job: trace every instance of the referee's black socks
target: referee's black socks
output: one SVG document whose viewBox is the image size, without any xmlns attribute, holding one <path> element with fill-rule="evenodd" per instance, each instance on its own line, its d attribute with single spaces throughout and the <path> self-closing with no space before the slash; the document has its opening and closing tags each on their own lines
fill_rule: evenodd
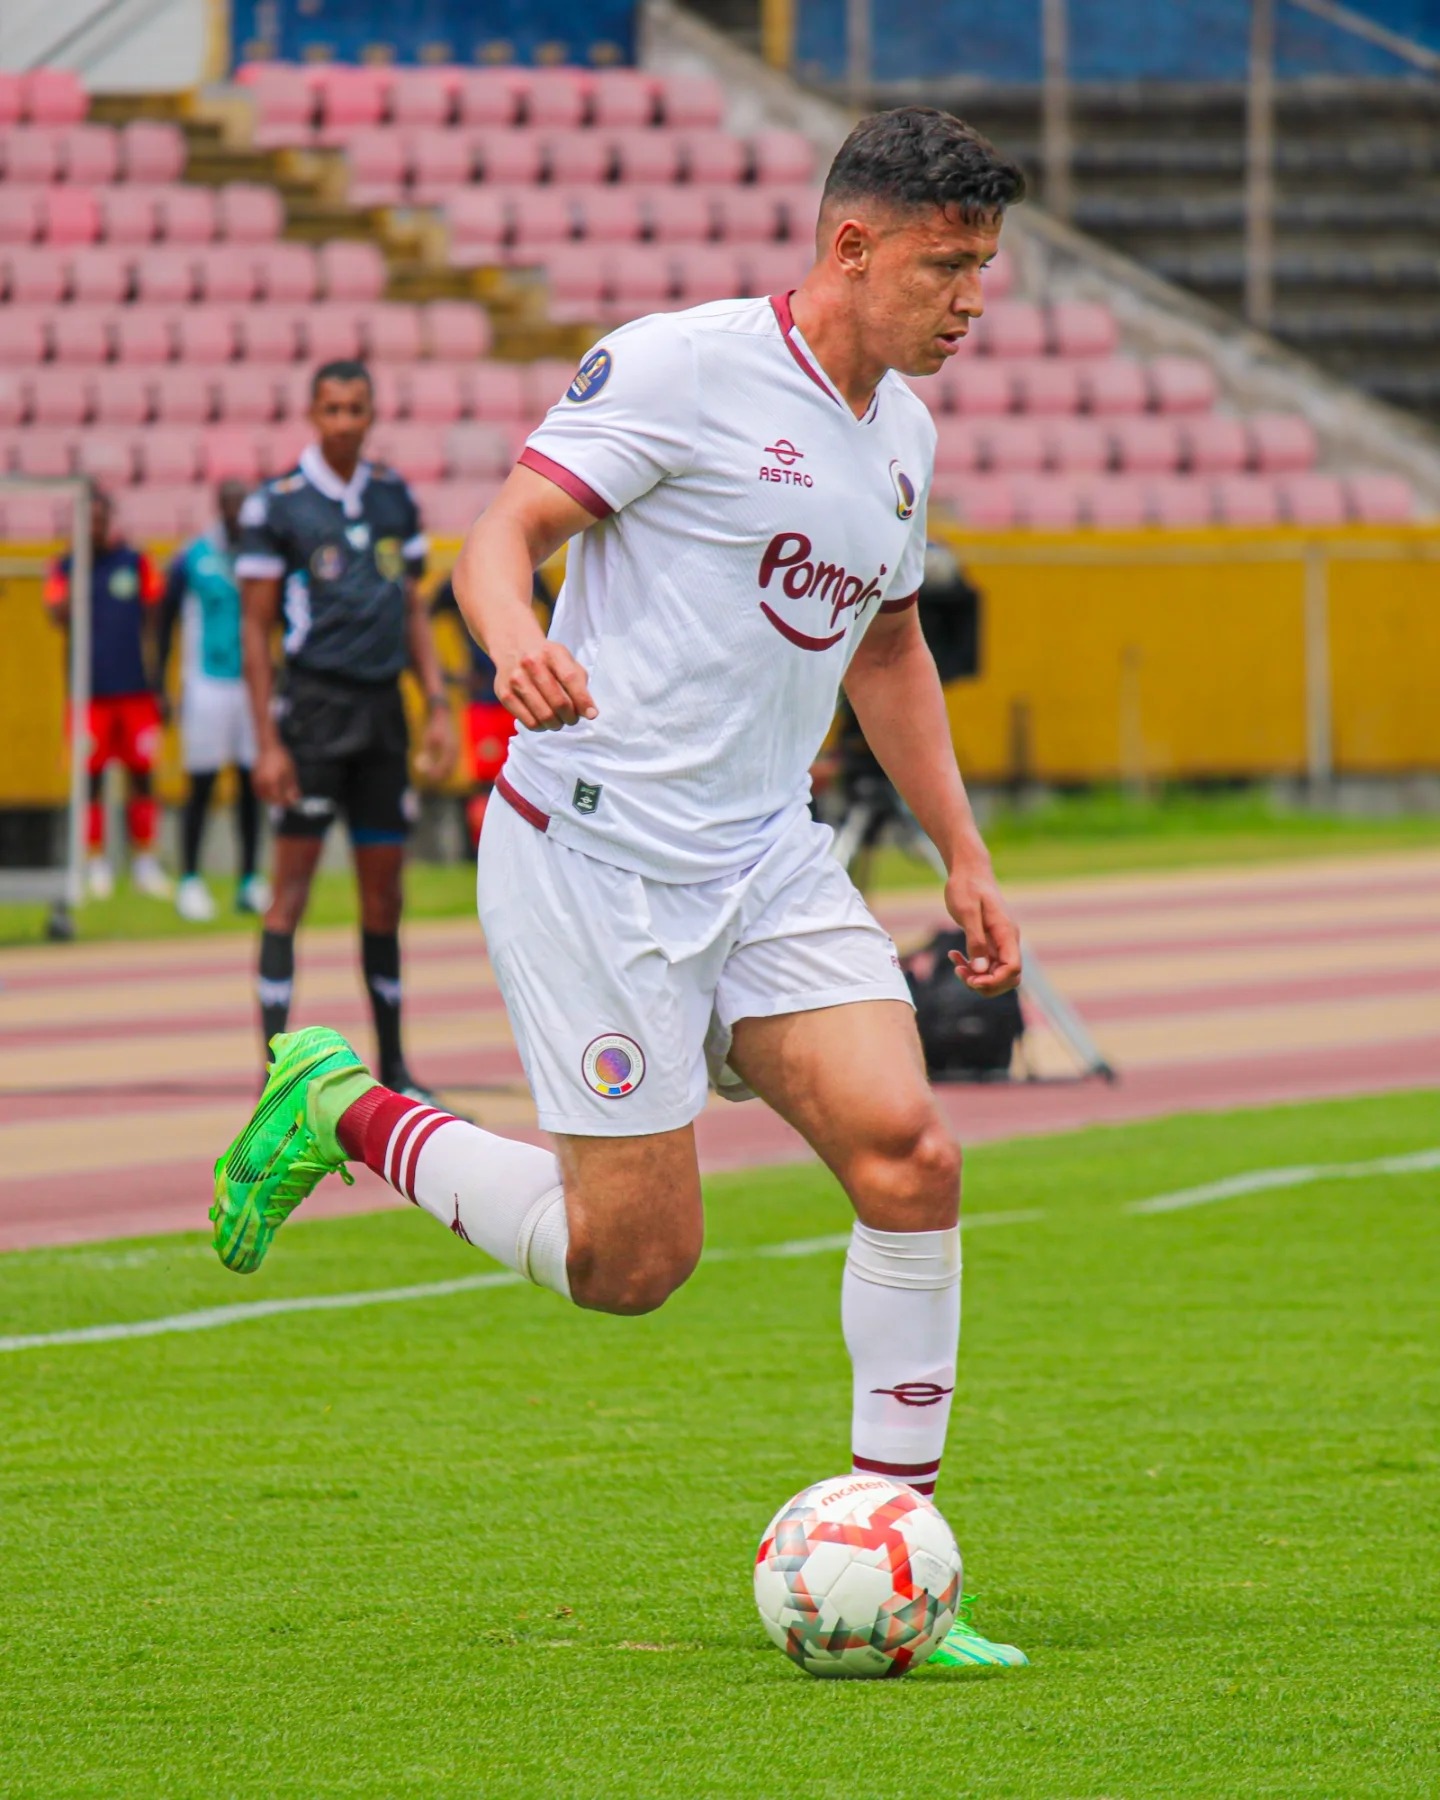
<svg viewBox="0 0 1440 1800">
<path fill-rule="evenodd" d="M 276 932 L 266 929 L 261 936 L 257 987 L 266 1057 L 268 1058 L 271 1037 L 287 1029 L 293 991 L 295 958 L 293 933 Z"/>
<path fill-rule="evenodd" d="M 401 1004 L 400 949 L 398 932 L 380 933 L 364 931 L 362 935 L 362 966 L 373 1013 L 377 1043 L 379 1078 L 385 1086 L 408 1083 L 401 1048 Z"/>
</svg>

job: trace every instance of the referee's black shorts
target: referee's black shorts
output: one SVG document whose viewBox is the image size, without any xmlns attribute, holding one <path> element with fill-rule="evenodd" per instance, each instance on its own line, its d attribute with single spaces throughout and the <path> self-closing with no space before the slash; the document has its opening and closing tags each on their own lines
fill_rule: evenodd
<svg viewBox="0 0 1440 1800">
<path fill-rule="evenodd" d="M 293 667 L 287 670 L 278 706 L 279 733 L 294 762 L 301 795 L 299 803 L 280 812 L 274 825 L 278 836 L 323 837 L 335 815 L 343 813 L 356 846 L 404 843 L 413 822 L 416 804 L 410 787 L 408 729 L 398 681 L 370 684 Z"/>
</svg>

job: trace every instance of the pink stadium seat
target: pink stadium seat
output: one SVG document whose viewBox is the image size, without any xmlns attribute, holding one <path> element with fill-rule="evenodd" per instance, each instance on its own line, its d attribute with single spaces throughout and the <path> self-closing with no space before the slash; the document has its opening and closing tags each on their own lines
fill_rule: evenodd
<svg viewBox="0 0 1440 1800">
<path fill-rule="evenodd" d="M 1118 325 L 1109 307 L 1097 303 L 1062 301 L 1051 306 L 1049 318 L 1051 345 L 1056 356 L 1068 358 L 1088 358 L 1113 355 L 1119 339 Z"/>
<path fill-rule="evenodd" d="M 38 479 L 66 478 L 75 471 L 74 433 L 63 428 L 43 427 L 32 425 L 20 433 L 15 448 L 14 467 L 16 474 Z"/>
<path fill-rule="evenodd" d="M 723 89 L 715 79 L 706 75 L 670 74 L 660 77 L 659 87 L 661 111 L 664 121 L 672 127 L 718 127 L 724 119 L 725 105 Z"/>
<path fill-rule="evenodd" d="M 501 260 L 509 227 L 510 207 L 509 191 L 475 188 L 458 192 L 447 201 L 445 214 L 449 237 L 449 259 L 453 267 L 464 267 Z"/>
<path fill-rule="evenodd" d="M 489 421 L 518 421 L 528 416 L 529 402 L 525 372 L 519 363 L 483 362 L 476 365 L 470 376 L 470 405 L 468 409 L 477 418 Z"/>
<path fill-rule="evenodd" d="M 1095 474 L 1105 471 L 1109 466 L 1111 454 L 1110 433 L 1099 420 L 1072 417 L 1046 420 L 1042 426 L 1046 447 L 1048 465 L 1055 469 L 1080 474 Z"/>
<path fill-rule="evenodd" d="M 1280 475 L 1276 483 L 1284 515 L 1292 523 L 1304 526 L 1331 526 L 1345 523 L 1348 515 L 1345 493 L 1341 481 L 1333 476 L 1314 473 Z"/>
<path fill-rule="evenodd" d="M 144 304 L 186 304 L 193 298 L 196 290 L 195 254 L 193 250 L 156 248 L 136 259 L 137 298 Z"/>
<path fill-rule="evenodd" d="M 462 135 L 469 142 L 474 160 L 485 182 L 491 186 L 502 187 L 531 185 L 540 180 L 545 168 L 544 145 L 546 140 L 538 133 L 488 128 Z"/>
<path fill-rule="evenodd" d="M 590 320 L 599 316 L 606 285 L 606 255 L 613 256 L 624 250 L 640 251 L 643 247 L 558 245 L 551 248 L 545 258 L 545 272 L 553 314 L 561 322 Z"/>
<path fill-rule="evenodd" d="M 320 246 L 319 259 L 323 287 L 326 297 L 331 300 L 376 301 L 383 295 L 387 277 L 386 261 L 377 244 L 371 241 L 332 240 Z"/>
<path fill-rule="evenodd" d="M 1007 530 L 1015 525 L 1018 515 L 1014 478 L 1002 475 L 976 475 L 950 487 L 949 495 L 957 511 L 967 525 L 976 530 Z"/>
<path fill-rule="evenodd" d="M 372 360 L 369 364 L 374 415 L 378 421 L 389 422 L 406 416 L 408 395 L 401 368 L 375 364 Z"/>
<path fill-rule="evenodd" d="M 568 193 L 544 187 L 517 193 L 513 207 L 514 228 L 514 246 L 509 260 L 516 265 L 532 264 L 541 260 L 535 253 L 537 247 L 565 243 L 574 236 L 574 217 Z"/>
<path fill-rule="evenodd" d="M 683 245 L 673 251 L 673 260 L 682 304 L 688 306 L 735 297 L 741 293 L 744 285 L 740 260 L 735 248 L 719 245 Z"/>
<path fill-rule="evenodd" d="M 507 475 L 513 461 L 509 436 L 503 427 L 493 423 L 455 423 L 445 436 L 445 458 L 450 472 L 455 476 L 493 477 Z"/>
<path fill-rule="evenodd" d="M 112 244 L 142 245 L 151 242 L 158 235 L 159 211 L 154 190 L 135 190 L 121 186 L 100 190 L 102 237 Z"/>
<path fill-rule="evenodd" d="M 19 425 L 29 406 L 28 385 L 25 378 L 19 371 L 12 369 L 0 369 L 0 428 L 7 430 Z M 0 457 L 0 467 L 4 458 Z"/>
<path fill-rule="evenodd" d="M 132 182 L 164 183 L 178 181 L 184 173 L 187 156 L 186 142 L 181 128 L 173 123 L 138 119 L 126 123 L 121 130 L 121 152 L 126 179 Z"/>
<path fill-rule="evenodd" d="M 604 135 L 613 149 L 620 180 L 629 184 L 646 186 L 670 184 L 679 179 L 683 168 L 680 136 L 665 130 L 615 130 Z"/>
<path fill-rule="evenodd" d="M 256 295 L 256 273 L 252 260 L 228 246 L 208 246 L 194 250 L 194 262 L 201 299 L 211 303 L 249 303 Z"/>
<path fill-rule="evenodd" d="M 262 468 L 255 433 L 241 426 L 217 426 L 204 431 L 201 440 L 201 467 L 203 479 L 212 484 L 228 479 L 236 479 L 252 484 L 261 480 Z"/>
<path fill-rule="evenodd" d="M 542 152 L 551 182 L 558 184 L 595 184 L 607 181 L 615 161 L 614 138 L 623 134 L 603 133 L 582 129 L 546 132 L 541 139 Z"/>
<path fill-rule="evenodd" d="M 7 182 L 19 185 L 48 186 L 59 182 L 63 175 L 63 131 L 57 128 L 22 127 L 8 131 L 0 141 L 4 159 L 4 176 Z"/>
<path fill-rule="evenodd" d="M 1403 477 L 1381 473 L 1368 473 L 1350 477 L 1345 484 L 1351 513 L 1356 520 L 1367 523 L 1395 524 L 1408 522 L 1413 516 L 1415 503 L 1412 487 Z"/>
<path fill-rule="evenodd" d="M 1151 517 L 1156 524 L 1171 528 L 1192 528 L 1210 525 L 1215 515 L 1214 498 L 1211 481 L 1192 477 L 1160 477 L 1144 483 Z"/>
<path fill-rule="evenodd" d="M 1017 482 L 1015 489 L 1019 521 L 1031 529 L 1044 530 L 1073 530 L 1081 523 L 1082 490 L 1076 479 L 1063 475 L 1028 476 Z"/>
<path fill-rule="evenodd" d="M 462 537 L 498 489 L 498 482 L 469 479 L 425 484 L 417 494 L 425 528 L 432 537 Z"/>
<path fill-rule="evenodd" d="M 402 383 L 407 403 L 405 409 L 410 419 L 416 423 L 449 424 L 460 418 L 464 409 L 461 385 L 450 368 L 441 365 L 421 363 L 405 371 Z"/>
<path fill-rule="evenodd" d="M 321 120 L 317 135 L 320 145 L 343 146 L 355 132 L 379 124 L 386 113 L 394 73 L 386 67 L 374 65 L 354 67 L 339 65 L 330 65 L 317 70 L 317 87 L 319 92 Z"/>
<path fill-rule="evenodd" d="M 618 187 L 575 188 L 570 197 L 584 237 L 592 242 L 632 242 L 638 240 L 644 231 L 648 216 L 653 230 L 655 218 L 650 191 Z M 664 190 L 655 190 L 653 198 L 663 193 L 667 199 L 674 197 Z M 692 216 L 697 212 L 693 202 L 687 212 Z M 656 235 L 664 237 L 669 234 L 661 230 Z"/>
<path fill-rule="evenodd" d="M 265 366 L 228 364 L 210 371 L 210 381 L 219 417 L 228 423 L 265 424 L 274 420 L 278 412 L 278 381 L 274 370 Z"/>
<path fill-rule="evenodd" d="M 97 423 L 108 426 L 140 426 L 150 418 L 153 407 L 152 374 L 139 370 L 110 366 L 94 370 L 93 378 Z"/>
<path fill-rule="evenodd" d="M 718 186 L 710 189 L 708 196 L 721 239 L 734 243 L 756 243 L 773 241 L 779 234 L 783 216 L 784 190 L 755 188 L 746 186 Z"/>
<path fill-rule="evenodd" d="M 820 190 L 810 185 L 789 185 L 771 190 L 780 202 L 783 214 L 783 223 L 790 239 L 804 245 L 808 252 L 813 247 L 820 203 Z"/>
<path fill-rule="evenodd" d="M 268 64 L 258 67 L 250 89 L 255 108 L 254 144 L 259 149 L 304 145 L 312 141 L 317 97 L 310 71 L 280 64 Z"/>
<path fill-rule="evenodd" d="M 279 404 L 279 414 L 282 419 L 298 424 L 305 422 L 310 408 L 313 371 L 308 365 L 291 364 L 287 366 L 279 364 L 265 367 L 265 377 L 273 383 Z"/>
<path fill-rule="evenodd" d="M 1098 529 L 1138 529 L 1147 524 L 1149 516 L 1149 493 L 1143 481 L 1121 475 L 1082 480 L 1080 489 L 1083 507 L 1090 524 Z"/>
<path fill-rule="evenodd" d="M 27 383 L 30 399 L 29 415 L 35 425 L 57 427 L 75 427 L 85 422 L 92 412 L 93 404 L 90 381 L 87 374 L 75 368 L 43 367 L 30 372 Z"/>
<path fill-rule="evenodd" d="M 42 309 L 20 308 L 12 305 L 0 308 L 0 365 L 29 367 L 43 360 L 48 344 Z"/>
<path fill-rule="evenodd" d="M 755 296 L 765 296 L 792 291 L 804 277 L 812 260 L 808 249 L 789 243 L 741 246 L 741 263 L 748 293 Z"/>
<path fill-rule="evenodd" d="M 1144 372 L 1139 364 L 1122 357 L 1096 359 L 1082 365 L 1082 383 L 1089 411 L 1099 415 L 1125 415 L 1141 413 L 1146 409 L 1148 393 Z"/>
<path fill-rule="evenodd" d="M 1150 383 L 1156 411 L 1169 414 L 1207 413 L 1214 404 L 1218 389 L 1214 370 L 1200 358 L 1181 356 L 1159 356 L 1150 363 Z"/>
<path fill-rule="evenodd" d="M 488 315 L 479 306 L 463 301 L 436 300 L 423 307 L 428 354 L 433 358 L 460 360 L 480 358 L 489 350 L 492 335 Z"/>
<path fill-rule="evenodd" d="M 562 128 L 578 126 L 585 122 L 591 81 L 586 71 L 574 67 L 525 70 L 525 101 L 527 122 L 534 128 Z"/>
<path fill-rule="evenodd" d="M 968 357 L 954 361 L 946 370 L 946 382 L 957 410 L 964 415 L 979 417 L 1003 414 L 1011 410 L 1013 401 L 1013 386 L 1010 369 L 1003 364 Z"/>
<path fill-rule="evenodd" d="M 951 415 L 937 421 L 936 470 L 947 475 L 973 474 L 980 467 L 980 440 L 974 423 Z"/>
<path fill-rule="evenodd" d="M 1029 301 L 1000 301 L 986 307 L 985 315 L 972 326 L 980 347 L 992 357 L 1033 358 L 1044 355 L 1047 346 L 1044 315 L 1038 306 Z"/>
<path fill-rule="evenodd" d="M 279 236 L 284 222 L 283 204 L 277 190 L 250 182 L 230 182 L 218 190 L 217 201 L 219 233 L 226 241 L 234 243 L 269 242 Z"/>
<path fill-rule="evenodd" d="M 204 526 L 214 503 L 209 489 L 192 485 L 178 486 L 147 485 L 126 491 L 118 507 L 119 517 L 131 539 L 142 543 L 186 539 Z"/>
<path fill-rule="evenodd" d="M 61 135 L 61 155 L 67 180 L 72 184 L 104 185 L 117 180 L 120 163 L 119 144 L 114 127 L 97 124 L 79 124 L 66 129 Z"/>
<path fill-rule="evenodd" d="M 431 205 L 442 203 L 454 189 L 473 179 L 477 161 L 474 134 L 452 129 L 430 128 L 407 133 L 412 183 L 412 197 L 416 204 Z"/>
<path fill-rule="evenodd" d="M 87 189 L 53 188 L 44 196 L 43 211 L 45 231 L 48 242 L 59 245 L 73 245 L 93 243 L 101 234 L 101 212 L 96 194 Z"/>
<path fill-rule="evenodd" d="M 1038 415 L 1066 415 L 1078 413 L 1081 409 L 1082 393 L 1078 369 L 1075 364 L 1055 357 L 1039 357 L 1016 362 L 1013 372 L 1018 403 L 1021 410 Z"/>
<path fill-rule="evenodd" d="M 68 282 L 68 257 L 58 250 L 28 247 L 11 249 L 3 254 L 5 294 L 15 304 L 58 304 L 66 294 Z"/>
<path fill-rule="evenodd" d="M 42 218 L 40 191 L 26 188 L 9 188 L 0 183 L 0 246 L 32 243 L 40 236 Z"/>
<path fill-rule="evenodd" d="M 374 451 L 377 456 L 395 467 L 410 481 L 439 480 L 446 473 L 446 447 L 441 435 L 428 425 L 392 423 L 377 427 L 374 438 Z"/>
<path fill-rule="evenodd" d="M 358 314 L 365 355 L 380 363 L 410 363 L 422 355 L 422 341 L 418 309 L 412 304 L 390 302 L 360 307 Z"/>
<path fill-rule="evenodd" d="M 158 201 L 164 239 L 173 244 L 209 245 L 217 235 L 218 211 L 215 193 L 209 188 L 193 185 L 172 184 L 160 190 Z"/>
<path fill-rule="evenodd" d="M 22 109 L 25 117 L 34 123 L 46 125 L 67 125 L 77 123 L 85 117 L 88 110 L 88 98 L 79 77 L 71 70 L 57 68 L 44 68 L 31 71 L 22 77 Z"/>
<path fill-rule="evenodd" d="M 937 421 L 941 418 L 950 416 L 948 391 L 935 376 L 907 377 L 907 383 Z"/>
<path fill-rule="evenodd" d="M 22 115 L 22 78 L 16 71 L 0 70 L 0 126 L 10 126 L 19 122 Z"/>
<path fill-rule="evenodd" d="M 678 144 L 688 181 L 692 184 L 714 184 L 718 186 L 732 186 L 743 181 L 748 167 L 748 152 L 743 140 L 730 133 L 717 130 L 686 131 L 673 140 Z"/>
<path fill-rule="evenodd" d="M 44 542 L 64 535 L 68 529 L 70 509 L 69 503 L 51 495 L 31 492 L 15 491 L 0 498 L 0 536 L 17 543 Z M 0 456 L 0 468 L 6 466 Z"/>
<path fill-rule="evenodd" d="M 79 437 L 76 444 L 77 472 L 87 476 L 107 489 L 129 486 L 135 478 L 138 463 L 134 435 L 123 432 L 88 430 Z"/>
<path fill-rule="evenodd" d="M 394 205 L 402 200 L 411 159 L 406 140 L 399 131 L 385 126 L 355 131 L 346 144 L 347 196 L 351 205 L 359 207 Z M 416 132 L 410 143 L 436 137 L 447 147 L 458 144 L 459 134 Z"/>
<path fill-rule="evenodd" d="M 294 361 L 300 353 L 300 309 L 267 305 L 246 308 L 237 315 L 241 357 L 250 363 L 281 364 Z"/>
<path fill-rule="evenodd" d="M 197 426 L 209 422 L 214 414 L 216 401 L 212 382 L 213 370 L 206 366 L 180 366 L 157 367 L 150 382 L 157 421 L 164 427 Z"/>
<path fill-rule="evenodd" d="M 363 348 L 356 306 L 337 301 L 331 304 L 313 306 L 303 311 L 301 321 L 305 345 L 305 354 L 312 364 L 359 357 Z"/>
<path fill-rule="evenodd" d="M 713 236 L 714 216 L 713 199 L 714 189 L 695 189 L 686 184 L 672 187 L 657 186 L 638 189 L 619 189 L 614 191 L 640 201 L 651 237 L 661 242 L 676 244 L 704 244 Z"/>
<path fill-rule="evenodd" d="M 1237 473 L 1246 466 L 1249 450 L 1248 434 L 1242 421 L 1223 415 L 1205 415 L 1186 420 L 1183 429 L 1186 462 L 1193 472 L 1204 475 Z"/>
<path fill-rule="evenodd" d="M 1039 423 L 1025 418 L 1010 417 L 987 419 L 975 427 L 982 446 L 984 461 L 991 470 L 1004 473 L 1037 472 L 1043 468 L 1045 460 L 1045 438 Z"/>
<path fill-rule="evenodd" d="M 1174 473 L 1180 465 L 1182 444 L 1180 431 L 1175 421 L 1167 417 L 1119 417 L 1111 427 L 1111 436 L 1119 468 L 1129 474 L 1156 475 Z"/>
<path fill-rule="evenodd" d="M 1251 461 L 1256 469 L 1265 473 L 1303 474 L 1313 467 L 1317 456 L 1317 443 L 1314 429 L 1303 416 L 1267 413 L 1253 415 L 1249 422 Z"/>
<path fill-rule="evenodd" d="M 597 73 L 592 80 L 591 100 L 593 120 L 596 127 L 615 128 L 647 127 L 654 122 L 657 108 L 657 82 L 655 77 L 641 70 L 613 69 Z"/>
<path fill-rule="evenodd" d="M 799 184 L 812 180 L 814 173 L 814 151 L 809 141 L 797 130 L 771 129 L 756 133 L 751 142 L 755 178 L 758 183 L 771 184 L 776 183 Z"/>
<path fill-rule="evenodd" d="M 1246 527 L 1271 526 L 1279 521 L 1280 512 L 1277 493 L 1273 481 L 1257 475 L 1233 475 L 1218 477 L 1213 485 L 1217 521 L 1223 524 Z"/>
<path fill-rule="evenodd" d="M 521 365 L 526 385 L 528 416 L 539 419 L 562 398 L 575 372 L 575 365 L 570 359 L 552 358 L 538 358 L 528 365 Z"/>
<path fill-rule="evenodd" d="M 108 361 L 112 351 L 112 321 L 117 316 L 111 307 L 74 303 L 54 311 L 49 323 L 54 356 L 57 362 L 75 365 L 97 366 Z"/>
<path fill-rule="evenodd" d="M 172 327 L 172 314 L 166 309 L 137 305 L 116 309 L 111 315 L 111 327 L 114 338 L 116 361 L 124 365 L 144 366 L 168 362 L 173 355 L 174 337 Z"/>
<path fill-rule="evenodd" d="M 316 253 L 310 244 L 277 242 L 254 246 L 250 253 L 257 272 L 261 291 L 268 302 L 308 302 L 315 297 L 318 285 Z"/>
<path fill-rule="evenodd" d="M 463 125 L 506 127 L 513 125 L 518 117 L 525 84 L 523 72 L 509 69 L 467 69 L 459 71 L 457 85 L 458 117 Z"/>
<path fill-rule="evenodd" d="M 391 116 L 397 126 L 423 128 L 444 126 L 449 123 L 455 106 L 459 83 L 456 71 L 430 68 L 398 68 L 393 71 L 393 84 L 390 96 Z"/>
</svg>

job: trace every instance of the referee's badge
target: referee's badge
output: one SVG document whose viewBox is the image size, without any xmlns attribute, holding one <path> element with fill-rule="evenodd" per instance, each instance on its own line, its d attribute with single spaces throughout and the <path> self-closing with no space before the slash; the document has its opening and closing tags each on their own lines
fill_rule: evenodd
<svg viewBox="0 0 1440 1800">
<path fill-rule="evenodd" d="M 344 552 L 336 543 L 328 543 L 320 546 L 314 551 L 310 560 L 311 570 L 317 580 L 328 582 L 338 581 L 344 572 L 345 562 Z"/>
<path fill-rule="evenodd" d="M 401 542 L 398 538 L 388 537 L 377 541 L 374 548 L 375 561 L 380 574 L 387 580 L 394 581 L 399 579 L 403 573 L 404 565 Z"/>
</svg>

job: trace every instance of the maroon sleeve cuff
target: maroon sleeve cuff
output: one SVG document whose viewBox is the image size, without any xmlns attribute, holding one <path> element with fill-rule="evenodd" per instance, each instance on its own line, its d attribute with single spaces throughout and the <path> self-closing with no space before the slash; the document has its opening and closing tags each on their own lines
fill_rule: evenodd
<svg viewBox="0 0 1440 1800">
<path fill-rule="evenodd" d="M 906 611 L 917 603 L 918 599 L 918 590 L 906 596 L 883 601 L 879 610 L 883 613 L 898 613 Z"/>
<path fill-rule="evenodd" d="M 611 516 L 614 509 L 581 479 L 565 467 L 534 448 L 526 447 L 518 458 L 518 465 L 529 469 L 554 483 L 599 521 Z"/>
</svg>

